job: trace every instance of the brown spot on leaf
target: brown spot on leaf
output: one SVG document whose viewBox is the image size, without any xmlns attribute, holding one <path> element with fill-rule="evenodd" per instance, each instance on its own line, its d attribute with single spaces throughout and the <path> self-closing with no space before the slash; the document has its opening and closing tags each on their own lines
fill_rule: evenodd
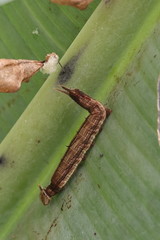
<svg viewBox="0 0 160 240">
<path fill-rule="evenodd" d="M 15 163 L 14 159 L 13 161 L 10 162 L 10 167 L 13 168 Z"/>
<path fill-rule="evenodd" d="M 6 159 L 4 155 L 1 155 L 0 158 L 0 166 L 4 166 L 6 162 Z"/>
<path fill-rule="evenodd" d="M 49 239 L 48 238 L 48 236 L 52 230 L 52 228 L 57 226 L 58 222 L 58 217 L 56 217 L 52 222 L 47 233 L 45 237 L 45 240 Z"/>
<path fill-rule="evenodd" d="M 105 0 L 105 2 L 104 0 L 105 4 L 107 4 L 112 0 Z"/>
<path fill-rule="evenodd" d="M 75 66 L 77 61 L 79 57 L 79 55 L 72 57 L 68 63 L 63 67 L 58 77 L 58 82 L 59 84 L 63 84 L 67 82 L 71 77 L 74 72 Z"/>
<path fill-rule="evenodd" d="M 66 199 L 64 199 L 61 207 L 61 211 L 64 211 L 66 209 L 70 209 L 71 208 L 72 196 L 69 194 L 68 194 Z"/>
<path fill-rule="evenodd" d="M 126 75 L 128 76 L 132 76 L 132 72 L 127 72 Z"/>
</svg>

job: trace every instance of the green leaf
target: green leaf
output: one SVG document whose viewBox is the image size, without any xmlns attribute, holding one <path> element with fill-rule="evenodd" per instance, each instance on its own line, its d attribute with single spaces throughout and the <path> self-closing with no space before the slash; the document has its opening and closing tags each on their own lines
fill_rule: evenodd
<svg viewBox="0 0 160 240">
<path fill-rule="evenodd" d="M 159 240 L 160 182 L 160 149 L 158 145 L 156 130 L 157 126 L 156 91 L 157 80 L 159 73 L 159 48 L 160 4 L 158 0 L 149 1 L 145 0 L 140 1 L 136 0 L 130 1 L 124 0 L 122 1 L 102 1 L 89 20 L 63 57 L 61 63 L 65 68 L 65 72 L 58 68 L 56 73 L 50 76 L 0 146 L 1 160 L 1 178 L 0 205 L 2 218 L 1 223 L 1 239 L 8 239 L 77 239 L 109 239 L 113 240 L 124 239 Z M 81 125 L 87 113 L 67 96 L 53 90 L 60 82 L 68 86 L 78 88 L 110 107 L 113 111 L 84 162 L 69 182 L 64 190 L 53 198 L 51 204 L 44 207 L 38 198 L 38 184 L 49 185 L 51 176 L 70 142 Z"/>
<path fill-rule="evenodd" d="M 1 58 L 9 58 L 32 59 L 43 60 L 47 53 L 56 52 L 61 58 L 65 52 L 89 17 L 97 4 L 98 3 L 94 3 L 85 11 L 79 11 L 75 9 L 63 6 L 61 7 L 46 0 L 34 0 L 36 1 L 28 0 L 18 0 L 0 7 L 0 25 L 1 33 L 0 46 Z M 44 82 L 47 76 L 37 73 L 28 84 L 24 84 L 19 92 L 12 94 L 0 94 L 1 101 L 0 102 L 0 140 L 1 142 L 12 127 Z"/>
</svg>

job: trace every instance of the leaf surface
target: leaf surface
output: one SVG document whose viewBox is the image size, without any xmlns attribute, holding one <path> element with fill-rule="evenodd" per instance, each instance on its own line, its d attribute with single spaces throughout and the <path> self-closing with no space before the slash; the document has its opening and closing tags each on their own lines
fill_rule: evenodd
<svg viewBox="0 0 160 240">
<path fill-rule="evenodd" d="M 65 73 L 58 67 L 56 74 L 51 75 L 13 128 L 1 144 L 0 151 L 3 164 L 1 170 L 1 190 L 0 205 L 3 218 L 1 223 L 2 229 L 1 233 L 2 239 L 43 239 L 47 240 L 54 239 L 101 239 L 122 240 L 135 239 L 142 240 L 159 239 L 160 201 L 160 193 L 159 189 L 160 181 L 160 149 L 158 145 L 156 130 L 157 126 L 156 89 L 159 72 L 159 32 L 160 4 L 158 0 L 149 1 L 145 0 L 139 1 L 135 0 L 131 1 L 124 0 L 120 1 L 102 1 L 99 6 L 65 54 L 61 61 L 65 69 Z M 66 148 L 83 122 L 87 113 L 69 98 L 61 93 L 53 91 L 53 83 L 56 88 L 58 83 L 62 83 L 73 88 L 79 88 L 111 108 L 113 112 L 104 126 L 93 147 L 89 152 L 86 159 L 61 193 L 54 197 L 50 205 L 44 207 L 38 198 L 38 184 L 47 185 Z"/>
<path fill-rule="evenodd" d="M 1 28 L 0 46 L 1 58 L 30 59 L 43 60 L 48 53 L 56 52 L 61 58 L 76 36 L 91 14 L 98 3 L 96 2 L 89 6 L 86 11 L 78 11 L 78 10 L 53 4 L 47 0 L 38 1 L 40 0 L 31 1 L 33 0 L 17 0 L 0 7 L 0 30 Z M 28 84 L 22 84 L 21 90 L 13 94 L 4 94 L 0 93 L 0 142 L 4 138 L 37 92 L 43 84 L 47 76 L 40 73 L 37 73 Z"/>
</svg>

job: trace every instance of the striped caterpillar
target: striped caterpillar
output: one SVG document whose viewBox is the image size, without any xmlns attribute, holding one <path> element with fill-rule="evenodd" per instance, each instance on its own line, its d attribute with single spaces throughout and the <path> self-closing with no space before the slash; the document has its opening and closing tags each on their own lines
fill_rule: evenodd
<svg viewBox="0 0 160 240">
<path fill-rule="evenodd" d="M 99 102 L 93 99 L 78 89 L 69 89 L 63 86 L 62 85 L 63 90 L 58 90 L 68 95 L 78 104 L 82 107 L 86 109 L 90 113 L 71 142 L 67 150 L 61 160 L 61 161 L 53 175 L 51 179 L 51 183 L 45 188 L 40 187 L 40 196 L 41 200 L 44 205 L 48 205 L 50 201 L 52 196 L 59 192 L 66 184 L 70 178 L 77 168 L 80 163 L 84 158 L 87 152 L 91 147 L 95 138 L 102 128 L 102 126 L 106 118 L 108 118 L 111 112 L 111 110 L 105 107 Z"/>
</svg>

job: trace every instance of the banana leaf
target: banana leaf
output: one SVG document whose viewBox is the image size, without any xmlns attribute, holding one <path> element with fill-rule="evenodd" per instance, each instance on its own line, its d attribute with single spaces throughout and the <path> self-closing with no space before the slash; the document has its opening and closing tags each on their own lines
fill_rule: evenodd
<svg viewBox="0 0 160 240">
<path fill-rule="evenodd" d="M 79 11 L 72 8 L 60 6 L 52 3 L 46 0 L 34 0 L 36 1 L 28 0 L 17 0 L 7 4 L 0 6 L 0 27 L 1 31 L 0 38 L 0 58 L 30 59 L 43 60 L 48 53 L 56 52 L 59 56 L 61 58 L 87 20 L 97 5 L 97 2 L 93 3 L 84 11 Z M 23 84 L 21 90 L 13 94 L 0 94 L 0 143 L 10 130 L 34 96 L 43 84 L 47 77 L 47 75 L 37 73 L 28 84 Z"/>
<path fill-rule="evenodd" d="M 160 4 L 158 0 L 146 1 L 148 0 L 116 1 L 101 1 L 101 2 L 61 59 L 62 69 L 58 67 L 57 71 L 48 78 L 16 123 L 2 142 L 0 147 L 1 177 L 0 205 L 1 219 L 1 239 L 77 239 L 109 239 L 113 240 L 122 239 L 159 240 L 160 205 L 160 192 L 159 188 L 160 182 L 160 150 L 157 138 L 157 125 L 156 90 L 159 71 L 159 65 L 160 59 L 159 54 Z M 94 145 L 87 155 L 85 160 L 61 193 L 57 194 L 52 200 L 50 205 L 43 206 L 38 197 L 39 193 L 38 184 L 47 185 L 53 173 L 65 152 L 68 145 L 87 116 L 87 112 L 67 96 L 55 90 L 60 83 L 72 88 L 78 88 L 112 109 L 112 113 L 106 122 Z"/>
</svg>

